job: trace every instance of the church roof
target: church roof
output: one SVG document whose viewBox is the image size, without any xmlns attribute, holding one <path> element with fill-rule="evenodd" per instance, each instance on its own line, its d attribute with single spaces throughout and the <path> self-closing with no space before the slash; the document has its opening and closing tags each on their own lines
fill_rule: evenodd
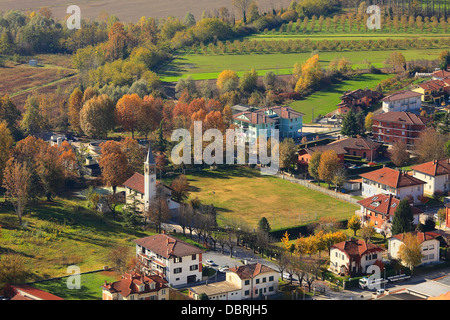
<svg viewBox="0 0 450 320">
<path fill-rule="evenodd" d="M 141 194 L 145 194 L 145 176 L 139 173 L 135 173 L 135 174 L 128 179 L 128 180 L 123 183 L 123 187 L 124 186 L 133 190 Z M 170 187 L 163 184 L 164 187 L 169 190 L 173 190 Z M 161 183 L 158 181 L 156 181 L 156 185 L 158 185 Z"/>
<path fill-rule="evenodd" d="M 153 164 L 155 164 L 155 161 L 152 153 L 150 143 L 149 146 L 147 156 L 146 163 Z"/>
</svg>

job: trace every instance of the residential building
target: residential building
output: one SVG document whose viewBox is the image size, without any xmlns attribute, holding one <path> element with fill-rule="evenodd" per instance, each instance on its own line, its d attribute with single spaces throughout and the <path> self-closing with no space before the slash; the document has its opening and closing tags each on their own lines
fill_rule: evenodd
<svg viewBox="0 0 450 320">
<path fill-rule="evenodd" d="M 445 205 L 446 214 L 445 219 L 445 226 L 448 228 L 450 228 L 450 203 L 448 203 L 446 204 Z"/>
<path fill-rule="evenodd" d="M 382 254 L 384 250 L 380 247 L 372 243 L 368 243 L 361 239 L 349 239 L 351 240 L 344 241 L 331 246 L 330 253 L 330 270 L 335 273 L 341 275 L 348 275 L 352 276 L 357 275 L 366 274 L 368 267 L 376 263 L 382 263 Z"/>
<path fill-rule="evenodd" d="M 420 204 L 421 197 L 422 199 L 425 182 L 408 174 L 408 173 L 396 170 L 386 167 L 373 171 L 361 174 L 362 182 L 362 196 L 367 198 L 369 197 L 373 197 L 378 194 L 391 194 L 401 200 L 407 198 L 414 204 Z"/>
<path fill-rule="evenodd" d="M 277 293 L 278 289 L 279 272 L 267 266 L 260 263 L 254 263 L 228 269 L 226 276 L 226 281 L 240 288 L 241 290 L 241 299 L 249 299 L 272 295 Z"/>
<path fill-rule="evenodd" d="M 141 210 L 146 211 L 150 208 L 152 200 L 155 200 L 157 186 L 162 185 L 165 193 L 169 209 L 173 212 L 176 213 L 180 205 L 178 202 L 172 199 L 172 189 L 156 180 L 156 163 L 152 154 L 151 148 L 149 145 L 146 161 L 144 164 L 144 175 L 136 173 L 123 183 L 123 187 L 125 188 L 126 204 L 131 204 L 135 198 L 137 200 L 141 203 Z"/>
<path fill-rule="evenodd" d="M 242 132 L 242 134 L 246 134 L 246 138 L 248 142 L 255 141 L 259 138 L 263 131 L 260 130 L 267 130 L 267 137 L 271 137 L 271 130 L 275 129 L 279 130 L 279 136 L 281 139 L 286 138 L 298 138 L 302 136 L 302 122 L 304 114 L 296 111 L 289 107 L 276 106 L 272 107 L 264 108 L 253 111 L 245 111 L 233 115 L 234 123 Z"/>
<path fill-rule="evenodd" d="M 416 111 L 420 109 L 422 105 L 421 100 L 422 94 L 420 93 L 409 90 L 403 90 L 387 96 L 382 99 L 382 111 L 386 113 L 394 111 L 399 112 L 403 111 L 404 112 Z"/>
<path fill-rule="evenodd" d="M 161 275 L 169 284 L 174 286 L 183 285 L 196 282 L 202 280 L 202 256 L 204 250 L 180 240 L 165 233 L 160 234 L 137 239 L 133 241 L 136 245 L 136 255 L 141 265 L 142 271 L 144 275 L 153 274 Z"/>
<path fill-rule="evenodd" d="M 440 257 L 440 241 L 437 239 L 440 235 L 434 232 L 419 232 L 415 231 L 410 233 L 416 236 L 421 246 L 423 256 L 421 265 L 435 263 L 439 261 Z M 399 259 L 399 250 L 403 242 L 405 234 L 398 234 L 388 239 L 388 255 L 390 259 Z"/>
<path fill-rule="evenodd" d="M 335 151 L 340 163 L 343 164 L 344 162 L 344 156 L 348 153 L 342 146 L 338 145 L 333 145 L 327 144 L 329 145 L 322 145 L 309 147 L 299 150 L 298 154 L 297 167 L 299 171 L 307 172 L 308 168 L 309 162 L 312 156 L 315 152 L 324 152 L 329 150 L 333 150 Z"/>
<path fill-rule="evenodd" d="M 383 98 L 383 94 L 379 92 L 366 89 L 365 90 L 361 89 L 357 89 L 352 91 L 351 90 L 347 91 L 340 97 L 341 101 L 338 105 L 337 113 L 341 115 L 345 115 L 350 110 L 357 112 L 364 110 L 368 108 L 372 105 L 376 104 Z"/>
<path fill-rule="evenodd" d="M 378 233 L 384 232 L 386 235 L 390 235 L 393 218 L 395 216 L 395 212 L 400 202 L 400 200 L 396 198 L 391 194 L 377 194 L 377 195 L 358 201 L 358 203 L 361 207 L 359 214 L 363 223 L 372 223 Z M 414 218 L 414 223 L 416 226 L 419 222 L 419 218 L 423 211 L 414 206 L 411 206 Z"/>
<path fill-rule="evenodd" d="M 421 100 L 425 102 L 430 102 L 435 104 L 439 104 L 444 101 L 445 97 L 445 90 L 444 90 L 447 85 L 446 83 L 440 80 L 430 80 L 421 83 L 415 86 L 412 90 L 413 91 L 421 94 Z"/>
<path fill-rule="evenodd" d="M 62 298 L 57 296 L 50 293 L 33 287 L 29 285 L 14 285 L 13 284 L 12 289 L 14 292 L 14 296 L 9 300 L 65 300 Z"/>
<path fill-rule="evenodd" d="M 209 300 L 215 301 L 222 300 L 242 300 L 242 291 L 240 287 L 236 284 L 228 281 L 220 281 L 218 282 L 208 283 L 204 285 L 197 286 L 189 288 L 189 297 L 195 300 L 200 300 L 205 293 Z"/>
<path fill-rule="evenodd" d="M 431 78 L 434 80 L 443 80 L 450 77 L 450 72 L 446 70 L 437 70 L 431 74 Z"/>
<path fill-rule="evenodd" d="M 426 182 L 424 189 L 424 194 L 432 195 L 436 192 L 446 192 L 450 190 L 450 159 L 443 159 L 441 160 L 436 160 L 421 164 L 411 167 L 413 174 L 413 176 L 417 178 Z"/>
<path fill-rule="evenodd" d="M 123 275 L 121 280 L 115 282 L 107 283 L 105 280 L 105 284 L 102 287 L 102 296 L 103 300 L 169 300 L 169 288 L 166 280 L 157 275 L 144 275 L 134 272 L 130 272 Z"/>
<path fill-rule="evenodd" d="M 387 144 L 392 144 L 397 141 L 401 141 L 407 144 L 408 148 L 414 146 L 419 138 L 420 134 L 424 130 L 431 119 L 416 115 L 416 114 L 408 112 L 389 112 L 376 115 L 373 118 L 372 132 L 374 140 Z"/>
<path fill-rule="evenodd" d="M 369 139 L 361 138 L 354 138 L 348 137 L 350 138 L 340 139 L 329 144 L 330 147 L 335 147 L 339 146 L 343 148 L 347 153 L 347 155 L 356 156 L 366 159 L 371 161 L 377 159 L 380 154 L 381 150 L 382 143 L 373 141 Z"/>
</svg>

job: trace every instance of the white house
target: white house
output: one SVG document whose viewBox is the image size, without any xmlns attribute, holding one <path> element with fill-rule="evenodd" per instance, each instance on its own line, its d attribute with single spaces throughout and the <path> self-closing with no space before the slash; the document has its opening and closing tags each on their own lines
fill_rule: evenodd
<svg viewBox="0 0 450 320">
<path fill-rule="evenodd" d="M 422 94 L 409 90 L 403 90 L 397 92 L 382 99 L 382 112 L 401 111 L 409 112 L 412 111 L 416 111 L 420 109 L 422 104 L 421 100 Z"/>
<path fill-rule="evenodd" d="M 368 243 L 361 239 L 350 239 L 333 245 L 330 250 L 330 270 L 336 274 L 345 275 L 352 275 L 365 274 L 368 267 L 378 262 L 382 263 L 382 254 L 384 250 L 380 247 L 372 243 Z"/>
<path fill-rule="evenodd" d="M 426 185 L 424 187 L 424 193 L 431 195 L 438 191 L 445 192 L 450 190 L 450 159 L 445 159 L 441 160 L 436 160 L 421 164 L 411 167 L 414 177 L 426 182 Z"/>
<path fill-rule="evenodd" d="M 242 292 L 241 288 L 237 285 L 231 282 L 227 281 L 220 281 L 218 282 L 208 283 L 204 285 L 197 286 L 189 288 L 189 295 L 192 299 L 196 300 L 200 300 L 203 294 L 206 294 L 209 300 L 215 301 L 228 300 L 242 300 Z"/>
<path fill-rule="evenodd" d="M 437 237 L 441 236 L 437 233 L 431 232 L 417 232 L 415 231 L 411 233 L 418 237 L 418 240 L 421 245 L 422 251 L 423 256 L 421 265 L 435 263 L 439 261 L 440 257 L 440 243 Z M 399 259 L 399 250 L 403 242 L 404 234 L 398 234 L 388 239 L 388 255 L 390 259 Z"/>
<path fill-rule="evenodd" d="M 164 233 L 137 239 L 133 241 L 136 245 L 136 255 L 141 265 L 141 271 L 145 274 L 156 274 L 166 279 L 169 284 L 174 286 L 183 285 L 196 282 L 202 280 L 202 255 L 204 251 L 197 247 L 182 241 L 167 234 Z"/>
<path fill-rule="evenodd" d="M 368 198 L 380 194 L 391 194 L 401 200 L 405 198 L 411 199 L 414 204 L 421 204 L 420 200 L 423 195 L 425 182 L 405 172 L 399 171 L 387 167 L 359 175 L 362 177 L 362 196 Z"/>
</svg>

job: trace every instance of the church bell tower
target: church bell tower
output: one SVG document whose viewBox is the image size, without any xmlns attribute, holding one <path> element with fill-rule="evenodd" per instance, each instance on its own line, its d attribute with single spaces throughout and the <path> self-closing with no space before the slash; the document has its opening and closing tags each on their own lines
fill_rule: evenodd
<svg viewBox="0 0 450 320">
<path fill-rule="evenodd" d="M 145 210 L 147 210 L 152 200 L 155 196 L 156 192 L 156 164 L 152 154 L 150 143 L 149 142 L 149 147 L 146 161 L 144 164 L 144 175 L 145 187 L 144 204 Z"/>
</svg>

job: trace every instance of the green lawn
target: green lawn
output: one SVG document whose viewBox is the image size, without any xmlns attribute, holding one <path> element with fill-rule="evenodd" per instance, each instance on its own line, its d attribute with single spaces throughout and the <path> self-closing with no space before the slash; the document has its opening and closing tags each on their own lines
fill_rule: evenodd
<svg viewBox="0 0 450 320">
<path fill-rule="evenodd" d="M 255 54 L 230 55 L 202 55 L 198 54 L 188 55 L 180 55 L 176 58 L 159 72 L 162 81 L 167 82 L 176 82 L 180 78 L 185 78 L 190 75 L 194 80 L 217 79 L 217 77 L 223 70 L 228 69 L 234 70 L 240 75 L 244 72 L 253 68 L 257 70 L 259 75 L 263 75 L 269 70 L 281 75 L 284 74 L 292 74 L 292 70 L 295 63 L 300 63 L 304 62 L 311 57 L 311 53 L 289 53 Z M 386 66 L 384 62 L 393 50 L 388 50 L 384 51 L 370 51 L 320 52 L 320 62 L 322 67 L 328 67 L 329 63 L 336 58 L 345 57 L 351 61 L 354 68 L 358 68 L 362 69 L 367 68 L 367 62 L 378 68 Z M 432 60 L 437 59 L 442 49 L 411 49 L 409 50 L 400 50 L 407 60 L 425 59 Z"/>
<path fill-rule="evenodd" d="M 350 80 L 347 80 L 330 86 L 330 87 L 312 94 L 305 99 L 291 102 L 290 106 L 297 111 L 304 113 L 303 122 L 306 123 L 310 123 L 314 113 L 314 117 L 320 114 L 324 115 L 336 109 L 337 105 L 340 101 L 339 97 L 347 90 L 363 89 L 366 87 L 373 89 L 379 82 L 393 76 L 388 74 L 361 74 Z"/>
<path fill-rule="evenodd" d="M 44 291 L 51 293 L 66 300 L 102 300 L 102 291 L 101 287 L 106 280 L 109 283 L 119 280 L 121 277 L 111 272 L 95 272 L 97 273 L 84 274 L 80 275 L 81 289 L 69 289 L 67 285 L 67 278 L 42 282 L 34 284 L 32 286 Z"/>
<path fill-rule="evenodd" d="M 324 194 L 290 182 L 271 176 L 261 176 L 259 172 L 245 167 L 235 167 L 215 170 L 205 170 L 199 173 L 187 173 L 187 177 L 191 187 L 191 198 L 198 197 L 203 203 L 212 204 L 217 208 L 219 224 L 225 225 L 230 221 L 242 221 L 254 228 L 262 217 L 266 217 L 271 225 L 272 229 L 302 225 L 324 216 L 332 216 L 339 220 L 345 219 L 351 216 L 358 207 L 349 203 L 335 199 Z"/>
</svg>

